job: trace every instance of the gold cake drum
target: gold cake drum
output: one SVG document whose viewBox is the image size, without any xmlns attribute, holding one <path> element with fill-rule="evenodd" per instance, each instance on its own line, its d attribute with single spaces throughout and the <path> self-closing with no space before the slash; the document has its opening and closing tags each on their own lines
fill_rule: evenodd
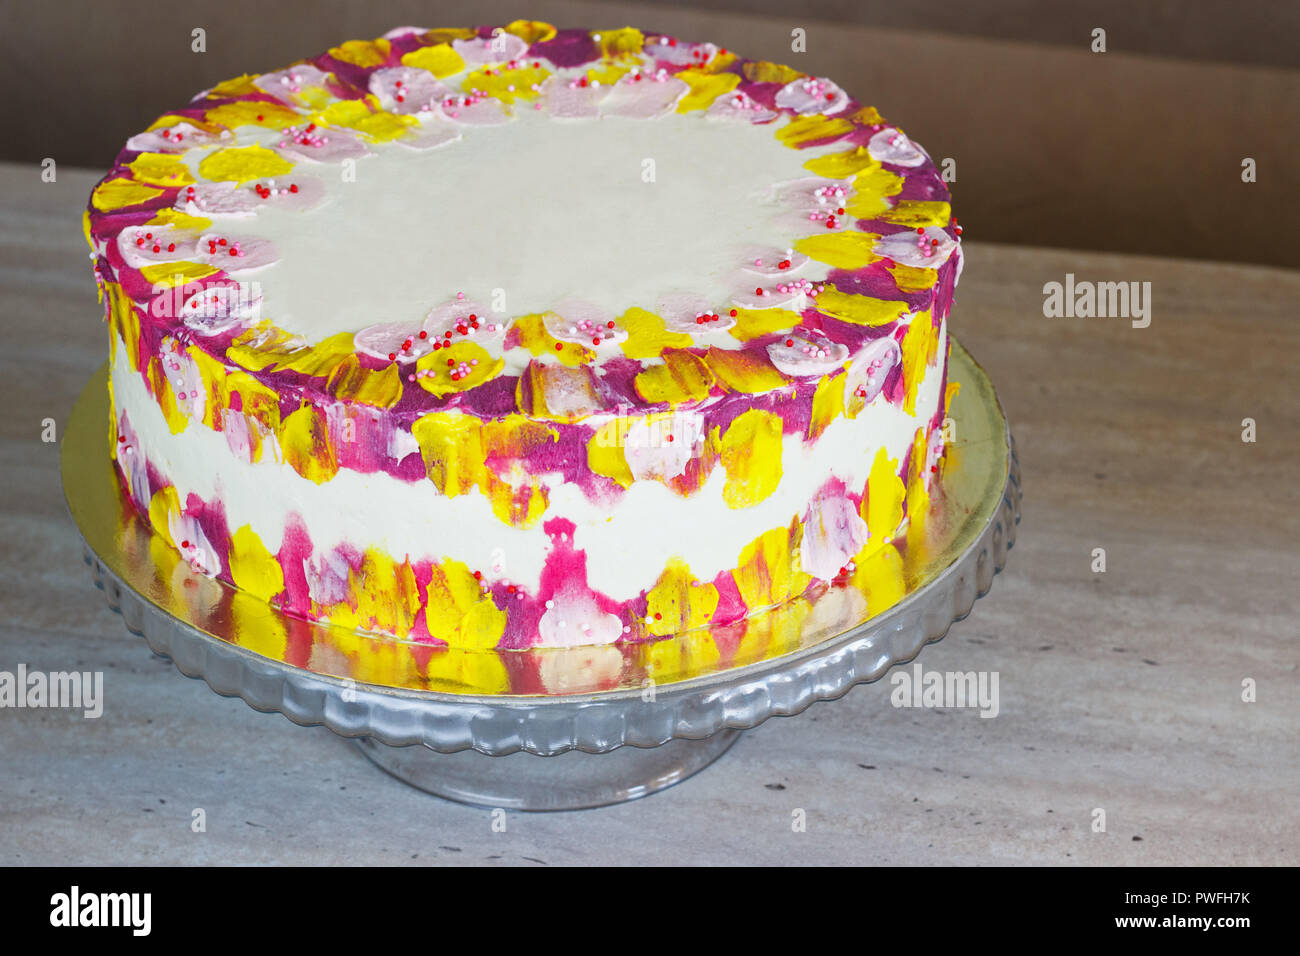
<svg viewBox="0 0 1300 956">
<path fill-rule="evenodd" d="M 398 639 L 300 619 L 230 585 L 198 573 L 136 514 L 115 475 L 110 459 L 106 365 L 86 384 L 65 431 L 61 467 L 68 507 L 87 545 L 86 560 L 126 624 L 189 676 L 201 677 L 220 693 L 240 696 L 259 710 L 278 710 L 297 723 L 326 725 L 345 736 L 370 737 L 394 747 L 422 743 L 434 750 L 553 754 L 575 749 L 601 753 L 628 744 L 645 747 L 756 725 L 769 715 L 798 713 L 815 700 L 838 697 L 854 684 L 877 679 L 893 664 L 909 659 L 966 614 L 1004 563 L 1019 519 L 1020 481 L 1009 429 L 989 378 L 959 343 L 953 342 L 949 378 L 961 385 L 949 411 L 950 443 L 926 513 L 898 543 L 897 579 L 887 588 L 836 584 L 723 629 L 706 628 L 649 642 L 566 648 L 542 647 L 514 650 L 466 650 Z"/>
</svg>

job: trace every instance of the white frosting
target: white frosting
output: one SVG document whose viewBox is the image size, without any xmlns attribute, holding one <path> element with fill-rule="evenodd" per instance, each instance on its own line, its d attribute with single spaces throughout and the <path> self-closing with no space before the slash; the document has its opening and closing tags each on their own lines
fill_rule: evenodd
<svg viewBox="0 0 1300 956">
<path fill-rule="evenodd" d="M 574 291 L 615 317 L 633 306 L 651 309 L 665 288 L 690 290 L 716 309 L 724 309 L 738 287 L 737 239 L 755 247 L 782 251 L 810 230 L 782 220 L 791 204 L 771 189 L 772 181 L 804 178 L 801 166 L 820 150 L 789 150 L 761 126 L 701 122 L 699 116 L 671 113 L 651 122 L 613 117 L 559 125 L 540 112 L 522 108 L 508 125 L 467 128 L 460 140 L 437 151 L 436 162 L 395 144 L 374 145 L 375 156 L 356 163 L 354 182 L 312 166 L 329 191 L 326 201 L 306 215 L 268 202 L 249 223 L 240 222 L 240 237 L 272 240 L 281 259 L 264 273 L 265 312 L 279 327 L 312 341 L 378 323 L 419 321 L 433 303 L 449 300 L 459 291 L 487 302 L 498 289 L 509 316 L 546 311 Z M 646 181 L 647 160 L 653 161 L 653 181 Z M 784 296 L 781 302 L 798 304 L 799 296 Z M 185 158 L 197 166 L 200 151 Z M 324 131 L 333 143 L 339 130 Z"/>
</svg>

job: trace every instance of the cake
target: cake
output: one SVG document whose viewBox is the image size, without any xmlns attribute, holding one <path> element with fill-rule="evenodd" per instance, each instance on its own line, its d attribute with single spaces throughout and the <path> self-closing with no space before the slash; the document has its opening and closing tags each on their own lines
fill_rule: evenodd
<svg viewBox="0 0 1300 956">
<path fill-rule="evenodd" d="M 521 20 L 500 28 L 395 30 L 376 40 L 352 41 L 281 70 L 223 81 L 133 136 L 91 196 L 84 224 L 109 329 L 112 451 L 124 492 L 141 518 L 197 572 L 226 582 L 296 617 L 453 649 L 508 649 L 640 642 L 699 632 L 737 633 L 760 613 L 843 589 L 846 620 L 888 607 L 903 593 L 903 556 L 921 526 L 942 462 L 949 399 L 947 318 L 964 258 L 945 183 L 925 150 L 831 80 L 720 48 L 629 28 L 588 32 Z"/>
</svg>

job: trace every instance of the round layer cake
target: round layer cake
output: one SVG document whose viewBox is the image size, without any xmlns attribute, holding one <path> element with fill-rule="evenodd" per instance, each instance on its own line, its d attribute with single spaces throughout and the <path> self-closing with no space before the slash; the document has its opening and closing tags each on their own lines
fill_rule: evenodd
<svg viewBox="0 0 1300 956">
<path fill-rule="evenodd" d="M 399 29 L 373 41 L 351 41 L 282 70 L 224 81 L 132 138 L 92 195 L 85 223 L 110 328 L 114 460 L 138 513 L 193 566 L 305 618 L 453 647 L 502 648 L 640 641 L 698 631 L 741 633 L 757 612 L 788 605 L 792 623 L 818 593 L 843 588 L 846 620 L 889 606 L 903 591 L 902 553 L 918 530 L 944 449 L 948 314 L 963 258 L 945 184 L 925 150 L 830 80 L 716 47 L 628 29 L 589 31 L 521 22 L 473 29 Z"/>
</svg>

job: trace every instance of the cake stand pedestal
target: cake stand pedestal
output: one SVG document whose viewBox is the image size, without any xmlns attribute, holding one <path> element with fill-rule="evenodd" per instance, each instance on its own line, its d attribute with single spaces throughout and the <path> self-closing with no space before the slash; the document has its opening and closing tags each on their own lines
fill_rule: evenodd
<svg viewBox="0 0 1300 956">
<path fill-rule="evenodd" d="M 214 691 L 303 725 L 322 725 L 353 739 L 372 762 L 412 786 L 449 799 L 488 807 L 525 810 L 579 809 L 632 800 L 680 782 L 722 756 L 742 732 L 775 715 L 796 715 L 818 700 L 838 699 L 856 684 L 880 679 L 893 664 L 909 661 L 967 614 L 1005 564 L 1020 514 L 1020 481 L 1009 429 L 988 377 L 954 340 L 949 377 L 962 385 L 949 411 L 955 434 L 925 517 L 900 549 L 899 572 L 886 607 L 878 595 L 836 585 L 728 628 L 698 631 L 643 645 L 474 652 L 439 648 L 297 619 L 244 592 L 195 572 L 133 512 L 109 459 L 106 366 L 88 382 L 65 429 L 61 464 L 65 495 L 96 582 L 129 628 L 187 676 L 204 679 Z"/>
</svg>

